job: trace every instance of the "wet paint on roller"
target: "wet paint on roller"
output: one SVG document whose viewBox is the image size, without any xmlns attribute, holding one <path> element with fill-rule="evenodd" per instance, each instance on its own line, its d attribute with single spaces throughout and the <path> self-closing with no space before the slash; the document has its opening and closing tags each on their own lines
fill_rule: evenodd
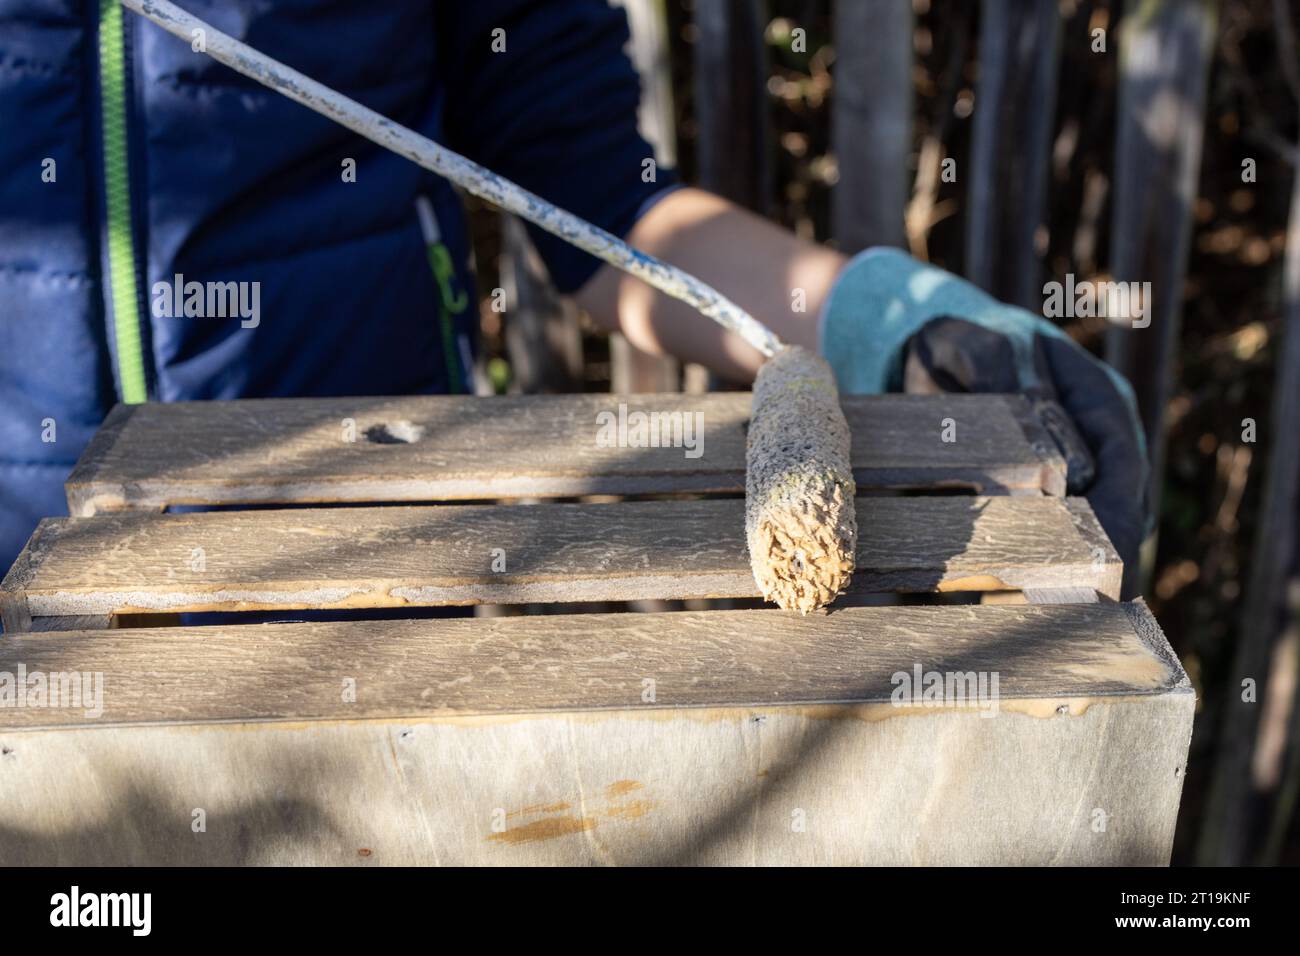
<svg viewBox="0 0 1300 956">
<path fill-rule="evenodd" d="M 755 381 L 747 443 L 746 536 L 754 578 L 764 598 L 785 609 L 805 613 L 826 606 L 849 585 L 854 568 L 857 533 L 849 429 L 839 402 L 832 371 L 824 359 L 804 349 L 790 346 L 764 364 Z"/>
</svg>

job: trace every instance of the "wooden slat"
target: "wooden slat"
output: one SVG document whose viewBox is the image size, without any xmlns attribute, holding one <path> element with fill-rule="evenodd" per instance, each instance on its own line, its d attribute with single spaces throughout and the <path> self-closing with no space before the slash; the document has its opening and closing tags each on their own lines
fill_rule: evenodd
<svg viewBox="0 0 1300 956">
<path fill-rule="evenodd" d="M 1286 769 L 1274 797 L 1271 826 L 1265 836 L 1256 823 L 1261 798 L 1257 757 L 1263 745 L 1259 734 L 1264 715 L 1277 705 L 1277 714 L 1300 689 L 1277 676 L 1288 629 L 1300 618 L 1300 430 L 1296 429 L 1295 412 L 1300 406 L 1300 170 L 1293 180 L 1282 279 L 1282 315 L 1269 418 L 1259 423 L 1268 452 L 1238 636 L 1224 691 L 1224 706 L 1207 809 L 1202 819 L 1197 864 L 1218 866 L 1275 865 L 1285 843 L 1294 802 L 1286 793 L 1300 793 L 1300 727 L 1293 718 L 1286 754 L 1276 755 Z M 1291 13 L 1278 3 L 1273 10 L 1282 54 L 1294 60 L 1291 26 L 1282 19 Z M 1244 700 L 1240 683 L 1245 675 L 1259 675 L 1259 694 Z M 1299 702 L 1290 704 L 1293 714 L 1300 711 Z M 1299 79 L 1294 94 L 1300 99 Z M 1253 841 L 1262 835 L 1262 847 Z"/>
<path fill-rule="evenodd" d="M 114 409 L 65 484 L 72 515 L 131 508 L 269 502 L 367 502 L 685 492 L 743 492 L 745 431 L 750 401 L 748 393 L 700 395 L 345 398 L 252 400 L 119 406 Z M 991 395 L 893 396 L 843 397 L 852 433 L 855 477 L 861 489 L 963 487 L 986 493 L 1064 493 L 1064 464 L 1022 398 Z M 703 414 L 702 455 L 687 458 L 683 448 L 602 447 L 597 441 L 602 411 L 618 415 L 621 403 L 631 412 Z M 396 423 L 412 423 L 422 436 L 408 443 L 370 440 L 384 428 L 397 437 L 412 433 Z M 942 441 L 943 420 L 956 422 L 956 442 Z"/>
<path fill-rule="evenodd" d="M 966 272 L 969 279 L 996 297 L 1036 312 L 1042 310 L 1042 256 L 1038 248 L 1040 231 L 1046 230 L 1046 205 L 1059 64 L 1061 18 L 1057 0 L 984 0 L 980 8 L 979 66 L 966 223 Z"/>
<path fill-rule="evenodd" d="M 1185 677 L 1144 607 L 1113 605 L 855 609 L 806 618 L 773 611 L 347 623 L 72 633 L 25 638 L 0 647 L 0 671 L 88 676 L 99 681 L 101 713 L 44 707 L 0 708 L 0 856 L 7 864 L 320 863 L 351 864 L 1166 864 L 1172 841 L 1195 702 Z M 917 668 L 985 678 L 985 698 L 895 707 L 891 696 Z"/>
<path fill-rule="evenodd" d="M 832 193 L 834 234 L 840 250 L 850 254 L 875 245 L 906 246 L 905 211 L 909 188 L 909 161 L 912 151 L 914 13 L 911 4 L 887 0 L 836 0 L 833 7 L 835 48 L 832 135 L 839 177 Z"/>
<path fill-rule="evenodd" d="M 1024 599 L 1031 604 L 1088 603 L 1097 603 L 1098 595 L 1095 590 L 1085 587 L 1066 587 L 1061 588 L 1027 589 L 1023 592 Z"/>
<path fill-rule="evenodd" d="M 527 394 L 568 392 L 580 389 L 582 383 L 584 355 L 576 305 L 572 301 L 562 298 L 552 283 L 547 269 L 523 224 L 517 217 L 504 213 L 500 216 L 501 232 L 500 279 L 506 299 L 506 310 L 503 316 L 505 345 L 510 364 L 512 392 Z"/>
<path fill-rule="evenodd" d="M 772 167 L 769 140 L 766 48 L 763 36 L 764 7 L 756 0 L 697 0 L 694 11 L 695 41 L 693 48 L 695 122 L 697 127 L 696 160 L 698 185 L 761 214 L 766 214 L 770 201 Z"/>
<path fill-rule="evenodd" d="M 1024 710 L 1014 700 L 1055 702 L 1189 690 L 1186 678 L 1144 604 L 1102 604 L 930 607 L 855 607 L 807 617 L 769 610 L 240 625 L 47 633 L 0 644 L 0 672 L 102 673 L 103 715 L 91 719 L 75 708 L 0 707 L 0 731 L 152 723 L 208 723 L 228 721 L 437 717 L 633 708 L 676 708 L 891 702 L 897 672 L 911 673 L 918 662 L 926 670 L 999 673 L 998 707 Z M 367 684 L 354 702 L 338 692 L 348 675 Z M 653 702 L 641 700 L 645 676 L 656 683 Z"/>
<path fill-rule="evenodd" d="M 681 391 L 682 374 L 679 362 L 670 356 L 657 355 L 640 349 L 619 332 L 611 333 L 609 341 L 610 357 L 610 392 L 625 394 L 672 392 Z"/>
<path fill-rule="evenodd" d="M 1119 70 L 1113 198 L 1110 215 L 1110 271 L 1117 282 L 1151 282 L 1146 327 L 1131 328 L 1125 317 L 1112 317 L 1107 325 L 1106 360 L 1132 382 L 1144 425 L 1151 468 L 1150 507 L 1159 515 L 1165 462 L 1166 420 L 1181 329 L 1184 280 L 1194 221 L 1191 197 L 1197 196 L 1209 71 L 1215 47 L 1218 13 L 1214 0 L 1126 0 L 1119 28 Z"/>
<path fill-rule="evenodd" d="M 522 506 L 420 506 L 237 511 L 158 515 L 134 512 L 44 520 L 0 589 L 15 630 L 23 630 L 22 614 L 36 617 L 172 611 L 382 607 L 456 604 L 757 597 L 744 542 L 743 500 L 715 499 Z M 858 501 L 859 541 L 854 591 L 971 591 L 1080 587 L 1116 597 L 1121 567 L 1084 499 L 943 496 L 865 498 Z"/>
<path fill-rule="evenodd" d="M 638 130 L 652 148 L 659 169 L 677 168 L 676 128 L 673 95 L 671 48 L 665 5 L 658 0 L 612 0 L 611 6 L 623 6 L 628 17 L 630 41 L 627 51 L 640 79 L 641 100 L 638 112 Z M 626 394 L 682 391 L 682 372 L 679 361 L 672 356 L 651 354 L 634 345 L 621 332 L 611 332 L 609 339 L 610 353 L 610 392 Z"/>
</svg>

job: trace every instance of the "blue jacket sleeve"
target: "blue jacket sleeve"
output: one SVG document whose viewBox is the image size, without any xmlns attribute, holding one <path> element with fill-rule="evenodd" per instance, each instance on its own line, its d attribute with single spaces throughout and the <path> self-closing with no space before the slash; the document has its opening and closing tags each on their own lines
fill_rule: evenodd
<svg viewBox="0 0 1300 956">
<path fill-rule="evenodd" d="M 656 169 L 655 181 L 645 182 L 642 163 L 655 154 L 636 129 L 640 81 L 624 49 L 630 37 L 625 13 L 601 0 L 478 0 L 439 3 L 438 58 L 447 94 L 444 122 L 448 145 L 544 198 L 619 236 L 626 236 L 646 201 L 675 182 L 672 170 Z M 529 228 L 560 292 L 574 292 L 594 273 L 600 262 L 551 235 Z M 506 44 L 503 52 L 493 51 L 494 30 L 497 41 Z"/>
</svg>

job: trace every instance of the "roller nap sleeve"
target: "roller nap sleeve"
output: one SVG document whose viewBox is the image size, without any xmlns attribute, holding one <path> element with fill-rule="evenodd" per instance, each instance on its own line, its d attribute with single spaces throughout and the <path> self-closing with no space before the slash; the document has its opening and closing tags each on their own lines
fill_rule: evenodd
<svg viewBox="0 0 1300 956">
<path fill-rule="evenodd" d="M 854 503 L 855 488 L 850 459 L 850 435 L 830 365 L 818 355 L 798 347 L 786 347 L 762 366 L 755 381 L 747 445 L 746 534 L 753 575 L 764 598 L 784 608 L 804 613 L 826 606 L 847 587 L 854 569 L 857 530 Z"/>
</svg>

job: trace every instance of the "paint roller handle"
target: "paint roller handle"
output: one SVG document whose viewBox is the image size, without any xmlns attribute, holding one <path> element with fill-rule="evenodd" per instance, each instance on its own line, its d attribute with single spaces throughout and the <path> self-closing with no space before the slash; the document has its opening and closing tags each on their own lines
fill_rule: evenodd
<svg viewBox="0 0 1300 956">
<path fill-rule="evenodd" d="M 522 218 L 643 281 L 667 295 L 684 302 L 735 334 L 769 358 L 784 347 L 776 335 L 742 308 L 705 283 L 683 271 L 635 249 L 613 235 L 552 204 L 449 149 L 397 123 L 223 33 L 166 0 L 121 0 L 123 6 L 192 44 L 201 38 L 204 52 L 217 61 L 462 187 L 468 192 Z"/>
</svg>

